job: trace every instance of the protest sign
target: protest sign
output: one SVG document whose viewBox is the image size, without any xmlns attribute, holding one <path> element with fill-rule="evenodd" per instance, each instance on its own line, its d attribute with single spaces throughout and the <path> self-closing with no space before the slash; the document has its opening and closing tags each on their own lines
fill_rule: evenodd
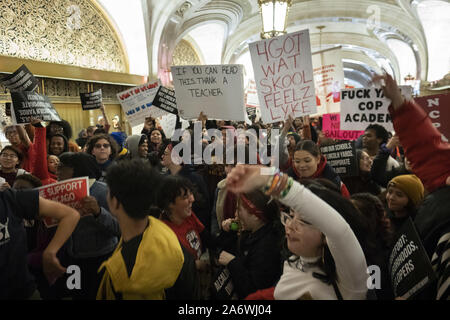
<svg viewBox="0 0 450 320">
<path fill-rule="evenodd" d="M 450 137 L 450 94 L 438 94 L 440 95 L 435 95 L 420 97 L 414 99 L 424 110 L 430 118 L 433 124 L 441 133 L 443 141 L 448 142 L 448 138 Z"/>
<path fill-rule="evenodd" d="M 388 108 L 391 102 L 388 98 L 385 97 L 382 88 L 356 88 L 350 89 L 341 90 L 341 95 L 340 130 L 365 130 L 368 125 L 376 123 L 382 126 L 389 131 L 393 131 L 393 127 L 392 120 L 389 113 Z M 399 88 L 402 94 L 406 99 L 410 99 L 412 94 L 412 87 L 408 86 L 400 86 Z"/>
<path fill-rule="evenodd" d="M 333 145 L 325 146 L 320 148 L 321 152 L 326 158 L 329 165 L 333 167 L 336 173 L 342 177 L 353 176 L 357 176 L 359 172 L 359 165 L 356 160 L 356 150 L 354 141 L 345 141 Z"/>
<path fill-rule="evenodd" d="M 89 177 L 82 177 L 80 178 L 75 178 L 62 181 L 58 182 L 38 188 L 39 194 L 43 198 L 65 204 L 77 210 L 81 209 L 81 201 L 84 197 L 89 196 Z M 44 222 L 48 228 L 57 225 L 58 221 L 50 218 L 45 218 Z"/>
<path fill-rule="evenodd" d="M 25 65 L 23 65 L 13 73 L 5 77 L 1 80 L 2 84 L 6 86 L 11 92 L 28 91 L 34 91 L 38 86 L 38 81 Z"/>
<path fill-rule="evenodd" d="M 247 96 L 246 104 L 247 108 L 250 107 L 259 107 L 260 103 L 259 105 L 258 93 L 257 91 L 256 82 L 252 79 L 250 79 L 249 82 L 246 92 L 246 98 Z"/>
<path fill-rule="evenodd" d="M 342 58 L 341 47 L 337 47 L 320 51 L 312 54 L 312 59 L 314 76 L 314 80 L 317 105 L 317 114 L 338 113 L 340 110 L 340 91 L 344 86 L 344 74 L 342 64 Z"/>
<path fill-rule="evenodd" d="M 144 123 L 146 117 L 150 117 L 157 118 L 167 113 L 164 110 L 152 107 L 153 100 L 161 84 L 159 80 L 151 82 L 135 87 L 119 93 L 117 95 L 119 101 L 131 127 L 134 127 Z"/>
<path fill-rule="evenodd" d="M 166 138 L 171 139 L 175 131 L 176 124 L 176 120 L 177 116 L 169 113 L 157 119 L 159 123 L 165 134 Z M 181 125 L 181 129 L 185 129 L 189 127 L 189 122 L 185 120 L 180 118 Z"/>
<path fill-rule="evenodd" d="M 171 69 L 176 94 L 179 113 L 184 119 L 197 119 L 201 112 L 210 119 L 243 121 L 245 119 L 244 114 L 244 104 L 243 65 L 198 65 L 196 66 L 172 66 Z"/>
<path fill-rule="evenodd" d="M 360 135 L 364 134 L 364 131 L 344 130 L 340 130 L 340 113 L 334 113 L 332 114 L 324 114 L 322 120 L 322 131 L 326 137 L 334 139 L 343 140 L 356 140 Z"/>
<path fill-rule="evenodd" d="M 83 111 L 84 110 L 88 110 L 97 109 L 101 108 L 102 104 L 102 91 L 101 89 L 97 90 L 98 91 L 87 93 L 80 93 L 80 97 Z"/>
<path fill-rule="evenodd" d="M 178 111 L 176 103 L 175 91 L 171 89 L 161 86 L 158 90 L 156 94 L 152 104 L 157 107 L 169 113 L 176 114 L 178 114 Z"/>
<path fill-rule="evenodd" d="M 32 118 L 39 119 L 43 121 L 61 121 L 59 115 L 55 109 L 47 96 L 39 94 L 33 91 L 23 91 L 19 92 L 11 92 L 12 104 L 11 116 L 13 124 L 23 124 L 30 123 Z"/>
<path fill-rule="evenodd" d="M 305 30 L 285 35 L 252 43 L 249 46 L 254 71 L 260 106 L 261 116 L 264 123 L 271 123 L 286 120 L 290 114 L 293 118 L 317 113 L 310 43 L 309 34 L 309 30 Z"/>
<path fill-rule="evenodd" d="M 415 228 L 412 219 L 410 217 L 400 228 L 396 234 L 394 241 L 394 245 L 390 254 L 388 266 L 393 290 L 395 297 L 401 297 L 408 299 L 415 295 L 435 280 L 435 275 L 428 257 Z"/>
</svg>

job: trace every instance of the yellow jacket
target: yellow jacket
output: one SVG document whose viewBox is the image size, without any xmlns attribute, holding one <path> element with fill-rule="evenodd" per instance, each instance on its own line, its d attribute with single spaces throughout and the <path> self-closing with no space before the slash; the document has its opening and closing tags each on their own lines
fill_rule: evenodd
<svg viewBox="0 0 450 320">
<path fill-rule="evenodd" d="M 174 232 L 164 223 L 153 217 L 149 217 L 149 225 L 145 231 L 137 252 L 135 264 L 130 277 L 128 275 L 125 263 L 122 257 L 121 250 L 123 241 L 122 237 L 117 247 L 111 257 L 100 266 L 99 273 L 104 267 L 106 269 L 97 294 L 97 299 L 102 299 L 111 300 L 116 298 L 113 291 L 121 293 L 124 300 L 160 300 L 165 298 L 164 289 L 172 287 L 177 279 L 184 262 L 184 256 L 179 242 Z"/>
</svg>

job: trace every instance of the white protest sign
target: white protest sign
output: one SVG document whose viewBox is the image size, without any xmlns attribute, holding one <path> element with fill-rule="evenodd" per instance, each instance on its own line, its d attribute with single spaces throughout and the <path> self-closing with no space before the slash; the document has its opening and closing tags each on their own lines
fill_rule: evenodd
<svg viewBox="0 0 450 320">
<path fill-rule="evenodd" d="M 177 115 L 168 113 L 168 114 L 159 118 L 158 117 L 158 121 L 165 134 L 168 139 L 172 138 L 173 135 L 175 131 L 176 123 L 176 116 Z M 185 129 L 189 127 L 189 122 L 185 120 L 180 118 L 181 125 L 182 125 L 181 129 Z"/>
<path fill-rule="evenodd" d="M 334 49 L 325 50 L 315 53 L 313 53 L 312 58 L 314 69 L 314 75 L 315 91 L 317 104 L 317 114 L 339 113 L 340 109 L 340 90 L 344 88 L 344 74 L 342 64 L 342 57 L 341 47 L 333 48 Z"/>
<path fill-rule="evenodd" d="M 315 94 L 309 32 L 308 30 L 298 32 L 285 35 L 252 43 L 249 46 L 255 77 L 259 100 L 262 119 L 264 123 L 271 123 L 286 120 L 290 114 L 295 118 L 306 115 L 317 113 Z"/>
<path fill-rule="evenodd" d="M 258 96 L 257 90 L 256 83 L 253 79 L 249 79 L 249 84 L 246 90 L 247 98 L 246 103 L 247 107 L 250 106 L 254 107 L 258 107 L 260 106 Z"/>
<path fill-rule="evenodd" d="M 364 130 L 371 124 L 379 124 L 389 131 L 393 131 L 393 124 L 388 110 L 391 100 L 385 97 L 382 88 L 356 88 L 352 89 L 341 90 L 341 101 L 340 124 L 340 130 Z M 409 86 L 400 86 L 399 88 L 406 99 L 411 99 L 412 88 Z"/>
<path fill-rule="evenodd" d="M 172 66 L 171 69 L 179 114 L 185 119 L 197 119 L 201 111 L 210 119 L 244 121 L 244 90 L 243 65 L 198 65 L 196 66 Z"/>
<path fill-rule="evenodd" d="M 152 103 L 157 92 L 161 84 L 159 80 L 149 83 L 126 90 L 117 94 L 118 99 L 129 122 L 131 127 L 133 127 L 144 123 L 146 117 L 151 117 L 155 118 L 167 114 L 164 110 L 152 106 Z"/>
</svg>

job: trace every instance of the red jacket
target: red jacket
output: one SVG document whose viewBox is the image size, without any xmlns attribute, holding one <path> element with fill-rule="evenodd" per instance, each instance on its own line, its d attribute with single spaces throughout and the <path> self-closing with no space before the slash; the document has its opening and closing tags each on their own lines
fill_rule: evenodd
<svg viewBox="0 0 450 320">
<path fill-rule="evenodd" d="M 446 180 L 450 175 L 450 144 L 442 141 L 440 132 L 433 125 L 431 120 L 421 107 L 413 101 L 407 101 L 398 109 L 394 111 L 391 105 L 389 109 L 393 121 L 394 129 L 398 136 L 407 157 L 411 164 L 412 170 L 419 178 L 422 182 L 424 186 L 430 193 L 439 188 L 446 185 Z"/>
</svg>

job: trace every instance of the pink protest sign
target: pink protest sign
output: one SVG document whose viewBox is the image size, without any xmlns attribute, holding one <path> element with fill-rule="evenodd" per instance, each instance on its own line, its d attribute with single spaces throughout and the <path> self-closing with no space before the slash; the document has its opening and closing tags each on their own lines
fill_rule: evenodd
<svg viewBox="0 0 450 320">
<path fill-rule="evenodd" d="M 364 131 L 340 130 L 340 113 L 332 113 L 330 114 L 323 114 L 322 131 L 326 137 L 334 139 L 345 140 L 356 140 L 360 135 L 364 134 Z"/>
</svg>

